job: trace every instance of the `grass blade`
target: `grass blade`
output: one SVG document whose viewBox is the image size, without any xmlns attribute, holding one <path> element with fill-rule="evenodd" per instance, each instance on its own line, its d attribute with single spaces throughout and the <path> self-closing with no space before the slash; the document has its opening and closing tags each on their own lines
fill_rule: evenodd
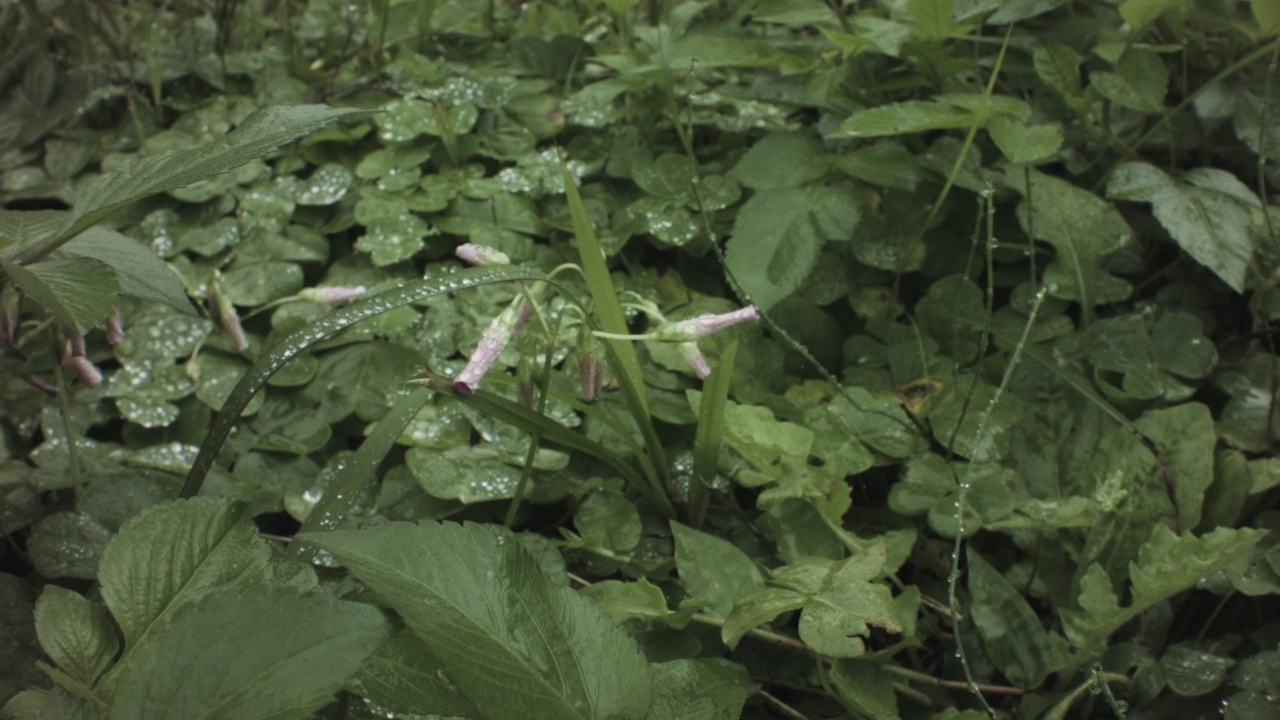
<svg viewBox="0 0 1280 720">
<path fill-rule="evenodd" d="M 721 355 L 719 363 L 704 384 L 699 408 L 698 421 L 694 445 L 694 459 L 693 474 L 689 487 L 689 502 L 687 513 L 691 526 L 698 529 L 704 520 L 709 498 L 709 489 L 715 478 L 725 430 L 725 412 L 738 344 L 736 338 L 726 346 Z"/>
</svg>

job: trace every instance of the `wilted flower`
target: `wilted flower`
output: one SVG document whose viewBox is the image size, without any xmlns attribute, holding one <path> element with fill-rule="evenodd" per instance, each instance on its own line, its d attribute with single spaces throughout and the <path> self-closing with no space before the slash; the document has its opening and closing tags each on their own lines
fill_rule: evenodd
<svg viewBox="0 0 1280 720">
<path fill-rule="evenodd" d="M 581 385 L 581 395 L 583 400 L 590 402 L 596 400 L 599 396 L 603 387 L 603 383 L 606 366 L 603 349 L 585 323 L 579 329 L 576 348 Z"/>
<path fill-rule="evenodd" d="M 302 299 L 328 305 L 338 305 L 343 304 L 367 292 L 367 289 L 363 286 L 348 287 L 344 286 L 326 286 L 324 287 L 306 288 L 300 291 L 297 296 Z"/>
<path fill-rule="evenodd" d="M 664 323 L 651 333 L 650 339 L 668 342 L 692 342 L 739 323 L 757 320 L 759 316 L 754 304 L 732 312 L 720 314 L 707 314 L 671 323 Z"/>
<path fill-rule="evenodd" d="M 508 265 L 512 262 L 506 254 L 494 248 L 474 243 L 465 243 L 455 248 L 455 256 L 473 266 Z"/>
</svg>

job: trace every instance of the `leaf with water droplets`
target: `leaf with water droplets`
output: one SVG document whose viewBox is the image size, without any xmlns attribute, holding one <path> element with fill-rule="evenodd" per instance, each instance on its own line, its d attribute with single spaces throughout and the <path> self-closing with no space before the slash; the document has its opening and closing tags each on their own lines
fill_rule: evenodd
<svg viewBox="0 0 1280 720">
<path fill-rule="evenodd" d="M 114 626 L 101 606 L 93 604 L 77 593 L 55 585 L 47 585 L 35 607 L 35 626 L 43 649 L 62 671 L 85 687 L 92 687 L 98 677 L 111 663 L 119 649 L 119 643 Z"/>
<path fill-rule="evenodd" d="M 423 248 L 423 240 L 431 231 L 427 224 L 410 210 L 405 204 L 393 199 L 365 196 L 356 204 L 355 218 L 366 227 L 366 233 L 357 240 L 357 248 L 372 255 L 374 263 L 380 267 L 406 260 Z"/>
<path fill-rule="evenodd" d="M 651 665 L 654 693 L 647 720 L 726 720 L 740 717 L 746 700 L 757 690 L 745 667 L 721 658 L 696 658 L 675 660 Z"/>
<path fill-rule="evenodd" d="M 330 163 L 319 167 L 308 177 L 296 191 L 295 202 L 302 206 L 323 206 L 335 204 L 346 195 L 353 181 L 353 174 L 348 168 L 341 164 Z"/>
<path fill-rule="evenodd" d="M 421 487 L 433 497 L 458 500 L 467 504 L 513 498 L 523 469 L 502 462 L 493 448 L 462 446 L 443 451 L 430 450 L 425 448 L 411 448 L 406 455 L 406 462 Z M 526 499 L 535 502 L 552 502 L 563 497 L 572 489 L 548 474 L 538 473 L 530 478 Z"/>
<path fill-rule="evenodd" d="M 429 522 L 418 525 L 401 524 L 356 531 L 306 534 L 305 539 L 333 553 L 356 576 L 396 610 L 445 667 L 450 682 L 491 720 L 541 720 L 548 717 L 569 720 L 641 720 L 649 705 L 650 681 L 646 664 L 632 639 L 613 625 L 608 616 L 591 601 L 550 580 L 531 553 L 504 530 L 487 526 Z M 478 656 L 486 659 L 479 667 L 474 661 Z"/>
<path fill-rule="evenodd" d="M 28 559 L 40 575 L 47 578 L 68 577 L 93 580 L 97 578 L 99 562 L 111 536 L 111 532 L 89 516 L 76 512 L 57 512 L 47 517 L 33 527 L 27 541 Z"/>
</svg>

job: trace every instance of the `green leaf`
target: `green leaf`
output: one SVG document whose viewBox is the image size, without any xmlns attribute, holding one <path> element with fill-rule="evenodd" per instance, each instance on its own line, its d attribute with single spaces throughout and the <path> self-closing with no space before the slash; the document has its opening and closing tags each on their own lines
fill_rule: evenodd
<svg viewBox="0 0 1280 720">
<path fill-rule="evenodd" d="M 709 613 L 725 617 L 737 602 L 763 587 L 764 579 L 759 567 L 740 549 L 726 540 L 688 527 L 672 520 L 671 526 L 675 544 L 675 561 L 682 585 L 692 598 L 705 603 Z"/>
<path fill-rule="evenodd" d="M 956 31 L 956 26 L 953 14 L 953 0 L 910 0 L 907 4 L 907 11 L 914 27 L 916 36 L 928 40 L 939 40 L 947 37 Z"/>
<path fill-rule="evenodd" d="M 216 497 L 172 501 L 148 509 L 121 528 L 104 553 L 100 570 L 101 595 L 124 633 L 127 658 L 180 607 L 210 592 L 261 583 L 266 578 L 269 549 L 249 520 L 245 508 Z"/>
<path fill-rule="evenodd" d="M 574 516 L 574 523 L 588 548 L 599 548 L 613 552 L 627 552 L 640 542 L 643 527 L 640 514 L 635 507 L 622 493 L 605 489 L 594 493 L 581 504 Z"/>
<path fill-rule="evenodd" d="M 744 186 L 756 190 L 799 186 L 822 178 L 830 168 L 829 154 L 820 143 L 807 135 L 798 133 L 773 133 L 756 142 L 743 156 L 729 174 Z"/>
<path fill-rule="evenodd" d="M 979 553 L 970 546 L 967 553 L 968 586 L 972 599 L 969 610 L 989 658 L 1015 685 L 1033 688 L 1040 686 L 1049 674 L 1058 669 L 1064 659 L 1052 643 L 1039 618 L 1018 590 Z"/>
<path fill-rule="evenodd" d="M 898 135 L 937 130 L 969 128 L 973 123 L 973 114 L 965 109 L 934 101 L 913 100 L 874 107 L 858 111 L 842 122 L 834 137 L 873 137 Z"/>
<path fill-rule="evenodd" d="M 747 698 L 755 692 L 756 688 L 745 668 L 739 664 L 718 658 L 679 659 L 651 665 L 651 674 L 654 690 L 651 704 L 646 720 L 735 720 L 740 717 Z"/>
<path fill-rule="evenodd" d="M 1251 7 L 1261 33 L 1266 37 L 1280 31 L 1280 5 L 1272 0 L 1251 0 Z"/>
<path fill-rule="evenodd" d="M 334 599 L 324 595 L 304 595 L 260 586 L 218 591 L 178 610 L 129 657 L 121 661 L 111 720 L 185 720 L 277 720 L 302 719 L 329 702 L 380 643 L 390 635 L 392 626 L 382 612 L 374 606 Z"/>
<path fill-rule="evenodd" d="M 386 711 L 411 715 L 429 715 L 480 720 L 485 716 L 450 682 L 447 669 L 431 651 L 429 646 L 408 629 L 403 629 L 379 646 L 363 664 L 352 682 L 353 689 L 370 704 Z"/>
<path fill-rule="evenodd" d="M 808 428 L 791 422 L 777 420 L 770 409 L 757 405 L 743 405 L 727 400 L 725 410 L 725 442 L 759 470 L 766 471 L 778 465 L 784 457 L 806 458 L 814 443 L 814 432 Z"/>
<path fill-rule="evenodd" d="M 910 193 L 914 192 L 922 174 L 917 160 L 904 146 L 895 141 L 880 141 L 851 150 L 840 155 L 834 161 L 835 168 L 861 181 Z"/>
<path fill-rule="evenodd" d="M 1253 192 L 1229 172 L 1214 168 L 1198 168 L 1185 172 L 1179 180 L 1148 163 L 1128 162 L 1117 167 L 1109 180 L 1107 191 L 1109 198 L 1150 203 L 1155 216 L 1178 244 L 1197 261 L 1212 271 L 1237 292 L 1243 292 L 1253 256 L 1251 209 L 1261 208 L 1261 203 Z"/>
<path fill-rule="evenodd" d="M 1166 525 L 1157 525 L 1150 539 L 1141 547 L 1138 560 L 1129 565 L 1132 601 L 1126 608 L 1121 605 L 1106 571 L 1097 563 L 1091 564 L 1080 580 L 1079 610 L 1065 608 L 1060 610 L 1068 638 L 1074 642 L 1096 650 L 1115 631 L 1154 604 L 1190 588 L 1202 578 L 1226 567 L 1243 555 L 1266 534 L 1262 530 L 1221 528 L 1200 537 L 1187 533 L 1179 537 Z"/>
<path fill-rule="evenodd" d="M 119 642 L 115 628 L 105 611 L 91 603 L 79 594 L 56 585 L 47 585 L 35 607 L 35 627 L 41 646 L 62 671 L 85 687 L 91 687 L 111 663 L 119 650 Z"/>
<path fill-rule="evenodd" d="M 1124 21 L 1129 25 L 1130 32 L 1137 33 L 1169 11 L 1175 11 L 1185 16 L 1191 5 L 1191 0 L 1125 0 L 1119 4 L 1119 12 Z"/>
<path fill-rule="evenodd" d="M 738 344 L 736 337 L 722 350 L 719 362 L 704 384 L 704 390 L 698 406 L 698 422 L 694 442 L 694 464 L 689 493 L 689 521 L 696 527 L 700 526 L 704 518 L 709 498 L 709 488 L 714 484 L 726 428 L 726 409 Z"/>
<path fill-rule="evenodd" d="M 649 703 L 649 682 L 645 662 L 631 639 L 612 625 L 607 615 L 591 601 L 553 583 L 530 552 L 506 532 L 486 526 L 425 523 L 416 526 L 402 524 L 357 531 L 309 534 L 305 539 L 334 554 L 350 571 L 392 606 L 443 663 L 449 679 L 485 716 L 493 720 L 559 718 L 569 720 L 642 719 Z"/>
<path fill-rule="evenodd" d="M 95 181 L 80 192 L 67 224 L 55 240 L 26 255 L 25 260 L 38 259 L 63 241 L 77 235 L 126 205 L 153 194 L 185 186 L 208 177 L 222 173 L 257 158 L 263 157 L 278 147 L 305 135 L 344 116 L 365 111 L 349 108 L 332 108 L 322 105 L 299 105 L 295 106 L 273 106 L 253 113 L 234 130 L 223 137 L 191 149 L 174 151 L 151 157 L 135 159 Z"/>
<path fill-rule="evenodd" d="M 181 280 L 165 262 L 152 250 L 134 239 L 104 228 L 94 226 L 61 247 L 64 253 L 92 258 L 107 264 L 115 270 L 123 294 L 166 305 L 188 315 L 195 315 Z"/>
<path fill-rule="evenodd" d="M 1102 96 L 1123 107 L 1145 113 L 1157 113 L 1162 111 L 1169 80 L 1168 70 L 1163 61 L 1155 52 L 1139 48 L 1129 48 L 1117 63 L 1115 72 L 1097 71 L 1090 74 L 1090 83 Z"/>
<path fill-rule="evenodd" d="M 802 640 L 820 654 L 835 657 L 853 657 L 865 653 L 865 641 L 872 625 L 888 633 L 901 633 L 904 628 L 891 591 L 882 583 L 874 581 L 884 570 L 885 546 L 878 542 L 868 545 L 866 550 L 841 562 L 806 558 L 774 572 L 769 585 L 737 601 L 721 629 L 722 640 L 731 648 L 750 630 L 785 612 L 800 610 L 799 633 Z"/>
<path fill-rule="evenodd" d="M 0 267 L 21 291 L 58 318 L 79 335 L 83 335 L 103 321 L 117 307 L 121 286 L 115 270 L 105 263 L 89 257 L 78 257 L 42 261 L 24 267 L 0 258 Z"/>
<path fill-rule="evenodd" d="M 1008 116 L 1000 116 L 993 119 L 987 128 L 993 141 L 1008 161 L 1017 164 L 1034 162 L 1050 158 L 1061 148 L 1064 139 L 1062 124 L 1057 122 L 1033 125 Z"/>
<path fill-rule="evenodd" d="M 850 239 L 859 218 L 858 204 L 847 190 L 838 186 L 816 187 L 783 187 L 757 191 L 739 210 L 731 237 L 725 245 L 728 267 L 754 303 L 762 309 L 770 308 L 799 288 L 813 269 L 825 241 Z"/>
<path fill-rule="evenodd" d="M 946 384 L 940 393 L 929 402 L 928 416 L 934 437 L 939 443 L 955 452 L 976 462 L 990 462 L 997 461 L 1007 455 L 1011 446 L 1011 434 L 1022 413 L 1021 403 L 1016 395 L 1008 393 L 997 396 L 997 389 L 973 376 L 967 375 L 958 377 Z"/>
<path fill-rule="evenodd" d="M 1071 101 L 1081 96 L 1082 90 L 1079 66 L 1082 60 L 1077 52 L 1069 46 L 1053 40 L 1041 39 L 1036 42 L 1033 51 L 1033 62 L 1036 73 L 1046 85 L 1059 93 L 1064 99 Z"/>
<path fill-rule="evenodd" d="M 1217 689 L 1225 680 L 1235 662 L 1228 657 L 1224 657 L 1199 649 L 1187 643 L 1179 643 L 1168 648 L 1160 659 L 1160 666 L 1165 679 L 1172 691 L 1178 695 L 1188 697 L 1205 695 Z"/>
<path fill-rule="evenodd" d="M 1055 256 L 1045 269 L 1043 281 L 1052 297 L 1079 301 L 1088 313 L 1097 305 L 1125 299 L 1132 292 L 1128 283 L 1110 274 L 1105 264 L 1106 257 L 1127 245 L 1133 236 L 1130 228 L 1116 208 L 1089 192 L 1063 180 L 1034 171 L 1025 172 L 1020 168 L 1009 168 L 1005 182 L 1024 197 L 1016 210 L 1023 230 L 1054 246 Z"/>
<path fill-rule="evenodd" d="M 614 580 L 604 580 L 582 588 L 578 593 L 594 600 L 602 606 L 617 623 L 636 618 L 647 620 L 664 619 L 673 614 L 668 607 L 666 598 L 661 589 L 643 578 L 628 582 Z"/>
<path fill-rule="evenodd" d="M 895 693 L 889 676 L 883 671 L 878 663 L 861 660 L 841 659 L 833 664 L 829 675 L 831 684 L 843 706 L 857 717 L 873 718 L 877 720 L 895 720 L 899 717 Z"/>
<path fill-rule="evenodd" d="M 1095 381 L 1113 396 L 1120 389 L 1126 397 L 1146 400 L 1161 399 L 1171 402 L 1185 401 L 1197 390 L 1197 383 L 1187 381 L 1206 377 L 1211 373 L 1218 360 L 1216 348 L 1204 334 L 1201 321 L 1190 313 L 1168 312 L 1153 318 L 1151 313 L 1133 313 L 1101 320 L 1090 327 L 1083 338 L 1091 350 L 1088 358 L 1095 368 Z M 1116 389 L 1110 374 L 1122 374 L 1120 386 Z"/>
</svg>

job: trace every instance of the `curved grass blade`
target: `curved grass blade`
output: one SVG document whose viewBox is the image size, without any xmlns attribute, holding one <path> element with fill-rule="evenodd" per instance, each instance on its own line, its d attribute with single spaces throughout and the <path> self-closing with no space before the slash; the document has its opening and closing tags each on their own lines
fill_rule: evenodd
<svg viewBox="0 0 1280 720">
<path fill-rule="evenodd" d="M 335 334 L 362 320 L 439 294 L 492 283 L 519 280 L 531 281 L 545 279 L 541 274 L 512 266 L 491 266 L 464 270 L 444 276 L 432 277 L 371 296 L 328 315 L 286 337 L 260 358 L 238 382 L 214 420 L 183 486 L 181 496 L 190 497 L 198 494 L 213 461 L 241 413 L 252 398 L 284 364 L 310 346 Z"/>
<path fill-rule="evenodd" d="M 372 479 L 378 467 L 408 426 L 432 395 L 427 388 L 417 387 L 401 397 L 383 417 L 377 421 L 372 430 L 351 458 L 345 463 L 303 523 L 297 534 L 335 529 L 349 511 L 354 501 Z M 303 541 L 295 540 L 285 553 L 287 558 L 303 558 L 309 561 L 316 550 Z"/>
<path fill-rule="evenodd" d="M 728 393 L 731 383 L 738 342 L 736 338 L 723 349 L 719 363 L 704 384 L 699 407 L 698 422 L 695 438 L 693 475 L 690 482 L 687 514 L 692 527 L 698 528 L 704 520 L 709 498 L 709 489 L 715 478 L 725 430 L 725 412 Z"/>
</svg>

